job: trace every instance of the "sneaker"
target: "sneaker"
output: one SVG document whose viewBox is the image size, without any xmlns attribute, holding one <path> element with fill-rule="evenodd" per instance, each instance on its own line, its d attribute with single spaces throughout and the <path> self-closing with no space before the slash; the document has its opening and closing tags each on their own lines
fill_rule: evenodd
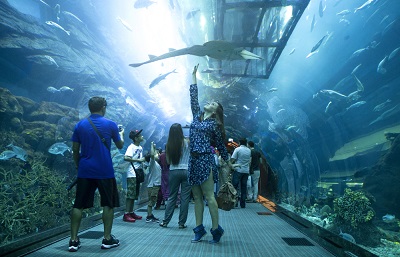
<svg viewBox="0 0 400 257">
<path fill-rule="evenodd" d="M 141 220 L 142 218 L 143 217 L 136 214 L 133 212 L 128 214 L 134 219 L 137 220 Z"/>
<path fill-rule="evenodd" d="M 183 224 L 179 224 L 179 229 L 183 229 L 187 228 L 187 225 Z"/>
<path fill-rule="evenodd" d="M 159 223 L 159 219 L 154 217 L 153 213 L 151 216 L 147 216 L 146 219 L 146 221 L 147 223 L 152 222 Z"/>
<path fill-rule="evenodd" d="M 165 227 L 165 229 L 168 225 L 168 223 L 167 223 L 163 221 L 163 223 L 162 221 L 159 225 L 162 227 Z"/>
<path fill-rule="evenodd" d="M 114 235 L 111 235 L 111 238 L 108 240 L 107 241 L 104 237 L 102 241 L 101 249 L 108 249 L 119 246 L 120 244 L 118 239 L 116 239 Z"/>
<path fill-rule="evenodd" d="M 128 222 L 135 222 L 135 220 L 131 215 L 130 213 L 125 213 L 123 216 L 123 221 Z"/>
<path fill-rule="evenodd" d="M 74 252 L 78 251 L 78 250 L 81 246 L 79 238 L 77 238 L 77 240 L 72 241 L 71 239 L 69 242 L 69 252 Z"/>
</svg>

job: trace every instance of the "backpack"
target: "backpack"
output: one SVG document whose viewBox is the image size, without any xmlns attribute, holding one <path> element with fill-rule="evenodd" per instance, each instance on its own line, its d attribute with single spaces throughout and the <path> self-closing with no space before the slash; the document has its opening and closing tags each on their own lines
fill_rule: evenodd
<svg viewBox="0 0 400 257">
<path fill-rule="evenodd" d="M 216 199 L 218 206 L 218 208 L 227 211 L 229 211 L 234 208 L 234 206 L 236 202 L 237 192 L 232 183 L 228 182 L 225 182 L 220 188 L 217 195 Z"/>
</svg>

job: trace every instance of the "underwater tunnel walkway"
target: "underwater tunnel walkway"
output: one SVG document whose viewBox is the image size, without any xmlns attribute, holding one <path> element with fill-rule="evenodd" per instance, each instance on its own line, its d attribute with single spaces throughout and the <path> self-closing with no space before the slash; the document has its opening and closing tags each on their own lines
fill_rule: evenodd
<svg viewBox="0 0 400 257">
<path fill-rule="evenodd" d="M 219 210 L 221 226 L 226 230 L 219 244 L 212 245 L 207 242 L 211 239 L 210 227 L 211 221 L 207 206 L 204 212 L 204 225 L 208 233 L 200 243 L 190 243 L 193 236 L 192 228 L 195 228 L 194 204 L 189 204 L 189 212 L 186 229 L 178 229 L 178 223 L 179 209 L 175 209 L 175 213 L 167 228 L 163 228 L 157 223 L 146 223 L 145 219 L 139 220 L 133 223 L 122 222 L 122 213 L 116 213 L 112 232 L 120 241 L 120 246 L 105 251 L 100 248 L 103 235 L 103 224 L 97 225 L 79 233 L 82 247 L 75 253 L 68 252 L 69 236 L 51 243 L 26 255 L 31 257 L 62 256 L 83 256 L 87 257 L 104 255 L 113 256 L 138 256 L 142 257 L 173 256 L 180 256 L 235 257 L 252 256 L 286 257 L 293 256 L 315 257 L 336 256 L 315 241 L 280 217 L 279 212 L 271 208 L 266 208 L 266 202 L 260 197 L 258 203 L 247 203 L 246 208 L 236 208 L 229 211 Z M 164 209 L 153 211 L 154 216 L 162 220 L 164 213 Z M 134 211 L 138 214 L 146 216 L 146 206 Z"/>
</svg>

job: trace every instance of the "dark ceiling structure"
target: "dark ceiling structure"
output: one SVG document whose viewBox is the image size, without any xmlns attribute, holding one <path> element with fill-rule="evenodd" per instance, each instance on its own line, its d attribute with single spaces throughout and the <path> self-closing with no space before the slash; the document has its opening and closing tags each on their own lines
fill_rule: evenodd
<svg viewBox="0 0 400 257">
<path fill-rule="evenodd" d="M 214 39 L 231 42 L 235 45 L 262 57 L 262 60 L 231 61 L 217 60 L 209 60 L 209 66 L 217 69 L 221 75 L 226 76 L 268 79 L 288 40 L 310 0 L 261 0 L 257 1 L 217 0 L 216 5 Z"/>
</svg>

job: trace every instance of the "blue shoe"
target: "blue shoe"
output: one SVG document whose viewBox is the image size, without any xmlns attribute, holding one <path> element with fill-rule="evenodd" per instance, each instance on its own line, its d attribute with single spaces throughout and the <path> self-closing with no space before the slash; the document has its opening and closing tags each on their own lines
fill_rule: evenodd
<svg viewBox="0 0 400 257">
<path fill-rule="evenodd" d="M 202 223 L 201 225 L 200 225 L 193 229 L 194 233 L 195 233 L 195 237 L 191 240 L 192 243 L 196 243 L 201 241 L 202 237 L 207 233 Z"/>
<path fill-rule="evenodd" d="M 218 228 L 214 230 L 210 229 L 210 231 L 213 237 L 213 239 L 208 242 L 211 244 L 217 243 L 221 240 L 220 239 L 224 233 L 224 231 L 220 225 L 218 225 Z"/>
</svg>

